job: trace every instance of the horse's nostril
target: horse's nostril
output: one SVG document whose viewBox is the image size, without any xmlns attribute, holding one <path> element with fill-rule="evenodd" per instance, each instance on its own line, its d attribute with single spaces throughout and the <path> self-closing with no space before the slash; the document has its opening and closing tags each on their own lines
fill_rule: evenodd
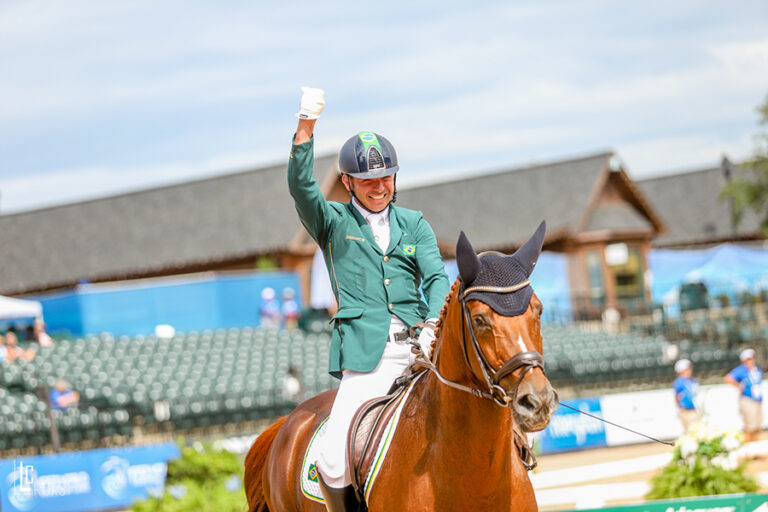
<svg viewBox="0 0 768 512">
<path fill-rule="evenodd" d="M 540 406 L 540 401 L 532 394 L 528 393 L 520 397 L 517 402 L 518 406 L 522 408 L 527 410 L 534 411 Z"/>
</svg>

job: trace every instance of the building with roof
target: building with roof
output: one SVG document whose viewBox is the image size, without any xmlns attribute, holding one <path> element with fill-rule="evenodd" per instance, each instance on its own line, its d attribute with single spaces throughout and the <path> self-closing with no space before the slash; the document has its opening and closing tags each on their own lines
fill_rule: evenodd
<svg viewBox="0 0 768 512">
<path fill-rule="evenodd" d="M 646 277 L 648 251 L 653 247 L 674 247 L 736 239 L 727 215 L 728 205 L 716 199 L 724 179 L 721 168 L 633 182 L 618 158 L 609 151 L 590 155 L 520 168 L 499 170 L 398 191 L 397 205 L 421 210 L 434 229 L 443 255 L 451 259 L 459 232 L 464 230 L 477 250 L 514 251 L 544 218 L 548 225 L 544 249 L 566 254 L 574 314 L 578 318 L 596 318 L 607 306 L 634 313 L 650 300 Z M 60 206 L 0 216 L 0 233 L 5 242 L 0 249 L 0 294 L 17 295 L 72 288 L 80 282 L 105 282 L 207 271 L 252 270 L 271 266 L 298 272 L 304 288 L 302 297 L 309 297 L 309 275 L 316 246 L 301 227 L 285 182 L 286 164 Z M 327 199 L 349 200 L 338 176 L 335 155 L 315 159 L 315 174 Z M 738 232 L 738 239 L 753 239 L 757 219 L 746 217 Z"/>
<path fill-rule="evenodd" d="M 598 317 L 607 306 L 634 311 L 649 298 L 644 276 L 652 240 L 665 230 L 665 224 L 645 196 L 624 171 L 618 158 L 610 151 L 578 158 L 485 174 L 403 191 L 398 198 L 398 204 L 422 210 L 433 227 L 445 253 L 450 254 L 460 231 L 465 231 L 477 250 L 513 251 L 527 239 L 542 219 L 548 221 L 544 250 L 566 253 L 574 313 L 577 318 Z"/>
<path fill-rule="evenodd" d="M 726 242 L 746 242 L 762 240 L 759 217 L 752 211 L 747 209 L 738 225 L 734 221 L 729 200 L 720 199 L 720 192 L 734 173 L 734 166 L 727 158 L 723 158 L 720 166 L 640 180 L 636 182 L 639 188 L 651 201 L 655 209 L 667 224 L 668 230 L 654 240 L 653 246 L 660 248 L 681 248 L 704 247 Z"/>
</svg>

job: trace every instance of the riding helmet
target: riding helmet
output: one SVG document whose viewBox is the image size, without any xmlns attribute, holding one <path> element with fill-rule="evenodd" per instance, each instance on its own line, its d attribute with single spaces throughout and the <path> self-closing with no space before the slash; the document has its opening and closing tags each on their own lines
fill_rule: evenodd
<svg viewBox="0 0 768 512">
<path fill-rule="evenodd" d="M 347 174 L 356 178 L 367 179 L 379 178 L 396 174 L 399 169 L 396 152 L 392 144 L 384 137 L 373 132 L 364 131 L 357 134 L 346 141 L 340 150 L 338 166 L 341 173 Z"/>
</svg>

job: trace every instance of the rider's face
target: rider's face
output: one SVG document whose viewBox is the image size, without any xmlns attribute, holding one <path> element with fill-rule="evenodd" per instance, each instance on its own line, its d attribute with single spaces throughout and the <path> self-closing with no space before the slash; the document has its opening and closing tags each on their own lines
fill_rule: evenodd
<svg viewBox="0 0 768 512">
<path fill-rule="evenodd" d="M 394 193 L 395 188 L 394 183 L 394 175 L 372 179 L 360 179 L 345 175 L 347 179 L 345 184 L 348 190 L 354 191 L 357 198 L 362 204 L 366 208 L 371 211 L 376 212 L 384 209 L 389 203 Z"/>
</svg>

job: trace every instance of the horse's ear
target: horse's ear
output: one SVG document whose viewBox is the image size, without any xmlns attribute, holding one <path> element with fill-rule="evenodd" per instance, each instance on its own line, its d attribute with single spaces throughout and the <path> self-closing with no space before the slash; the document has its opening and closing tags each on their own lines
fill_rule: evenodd
<svg viewBox="0 0 768 512">
<path fill-rule="evenodd" d="M 457 264 L 462 281 L 466 284 L 470 284 L 476 278 L 480 268 L 480 263 L 476 253 L 463 231 L 461 231 L 456 248 L 456 252 Z"/>
<path fill-rule="evenodd" d="M 530 276 L 536 263 L 541 251 L 546 230 L 546 223 L 543 219 L 536 231 L 527 242 L 516 251 L 513 255 L 523 267 L 527 275 Z"/>
</svg>

